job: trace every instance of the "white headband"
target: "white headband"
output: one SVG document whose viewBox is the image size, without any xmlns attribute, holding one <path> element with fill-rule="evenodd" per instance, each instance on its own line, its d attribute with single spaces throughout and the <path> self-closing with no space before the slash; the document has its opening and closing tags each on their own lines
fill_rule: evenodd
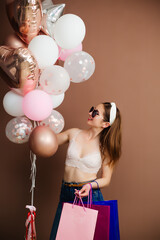
<svg viewBox="0 0 160 240">
<path fill-rule="evenodd" d="M 110 122 L 109 120 L 110 124 L 111 126 L 114 121 L 116 117 L 116 104 L 113 102 L 111 102 L 110 116 Z"/>
</svg>

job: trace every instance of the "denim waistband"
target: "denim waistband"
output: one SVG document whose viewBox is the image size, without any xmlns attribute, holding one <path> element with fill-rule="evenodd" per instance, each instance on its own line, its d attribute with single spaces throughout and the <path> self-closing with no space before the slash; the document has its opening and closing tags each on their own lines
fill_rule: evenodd
<svg viewBox="0 0 160 240">
<path fill-rule="evenodd" d="M 85 184 L 91 182 L 93 182 L 98 178 L 91 180 L 83 182 L 66 182 L 63 180 L 62 179 L 62 184 L 70 185 L 75 184 L 73 185 Z"/>
</svg>

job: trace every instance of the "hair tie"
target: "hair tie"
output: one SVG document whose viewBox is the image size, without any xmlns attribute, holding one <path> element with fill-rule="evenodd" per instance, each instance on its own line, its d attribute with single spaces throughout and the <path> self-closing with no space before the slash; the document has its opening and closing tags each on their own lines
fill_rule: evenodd
<svg viewBox="0 0 160 240">
<path fill-rule="evenodd" d="M 109 120 L 110 124 L 111 125 L 112 125 L 116 118 L 116 104 L 113 102 L 111 102 L 110 116 L 110 122 Z"/>
</svg>

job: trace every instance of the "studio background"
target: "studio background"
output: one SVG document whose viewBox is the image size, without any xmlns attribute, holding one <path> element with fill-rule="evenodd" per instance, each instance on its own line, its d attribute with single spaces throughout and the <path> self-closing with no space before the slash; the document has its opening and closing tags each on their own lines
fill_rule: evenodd
<svg viewBox="0 0 160 240">
<path fill-rule="evenodd" d="M 96 70 L 92 77 L 86 82 L 77 84 L 71 82 L 70 89 L 66 92 L 64 101 L 56 110 L 62 114 L 65 120 L 65 130 L 72 127 L 87 128 L 88 111 L 91 106 L 106 101 L 115 101 L 121 112 L 122 118 L 122 130 L 123 136 L 122 155 L 112 177 L 110 185 L 102 190 L 105 200 L 118 199 L 119 211 L 120 234 L 122 240 L 160 240 L 160 193 L 159 188 L 160 176 L 159 172 L 160 166 L 160 147 L 159 143 L 160 133 L 160 113 L 159 109 L 160 95 L 160 1 L 152 0 L 113 0 L 93 0 L 66 0 L 62 2 L 57 0 L 53 3 L 66 3 L 65 13 L 72 13 L 81 17 L 86 25 L 86 34 L 83 44 L 83 50 L 92 55 L 96 64 Z M 27 215 L 25 205 L 30 204 L 31 195 L 29 191 L 31 186 L 29 149 L 27 144 L 20 145 L 10 142 L 5 135 L 5 126 L 12 117 L 4 111 L 2 103 L 4 95 L 9 89 L 1 78 L 0 85 L 0 145 L 1 151 L 0 184 L 1 193 L 0 202 L 0 239 L 5 240 L 14 239 L 18 240 L 24 239 L 25 231 L 25 222 Z M 53 157 L 47 159 L 37 158 L 37 172 L 34 204 L 37 209 L 36 226 L 38 240 L 48 240 L 59 197 L 61 182 L 63 175 L 67 144 L 61 147 Z M 13 32 L 8 20 L 5 9 L 5 0 L 0 0 L 0 19 L 1 25 L 0 42 L 2 46 L 6 37 Z"/>
</svg>

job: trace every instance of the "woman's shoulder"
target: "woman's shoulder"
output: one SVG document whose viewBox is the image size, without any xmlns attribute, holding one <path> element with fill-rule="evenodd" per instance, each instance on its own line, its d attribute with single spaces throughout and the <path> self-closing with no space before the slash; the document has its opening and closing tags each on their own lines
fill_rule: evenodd
<svg viewBox="0 0 160 240">
<path fill-rule="evenodd" d="M 72 129 L 68 129 L 69 139 L 71 139 L 80 131 L 82 131 L 82 129 L 76 128 L 70 128 Z"/>
</svg>

